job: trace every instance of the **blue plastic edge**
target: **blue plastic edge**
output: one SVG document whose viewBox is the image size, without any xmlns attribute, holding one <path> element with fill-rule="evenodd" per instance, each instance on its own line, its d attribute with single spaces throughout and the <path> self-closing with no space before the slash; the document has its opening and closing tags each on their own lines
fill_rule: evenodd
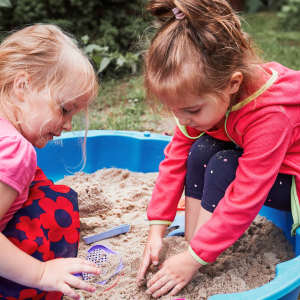
<svg viewBox="0 0 300 300">
<path fill-rule="evenodd" d="M 283 263 L 278 264 L 276 267 L 276 277 L 270 282 L 262 286 L 252 290 L 244 292 L 238 293 L 228 294 L 224 294 L 216 295 L 209 297 L 209 300 L 236 300 L 240 299 L 249 300 L 275 300 L 284 298 L 285 299 L 297 299 L 297 294 L 291 296 L 294 298 L 287 298 L 288 294 L 293 292 L 295 289 L 299 288 L 300 282 L 300 256 Z"/>
<path fill-rule="evenodd" d="M 132 137 L 143 140 L 150 140 L 148 139 L 156 140 L 160 140 L 169 142 L 172 138 L 173 137 L 165 135 L 159 134 L 151 133 L 147 131 L 143 132 L 129 131 L 107 130 L 89 130 L 86 137 L 107 136 Z M 80 138 L 84 138 L 85 132 L 86 131 L 74 131 L 70 132 L 63 132 L 60 137 L 54 137 L 54 141 L 64 139 L 76 138 L 76 139 Z"/>
<path fill-rule="evenodd" d="M 43 170 L 47 177 L 54 181 L 61 179 L 66 175 L 72 175 L 79 171 L 87 173 L 92 173 L 100 169 L 113 167 L 125 169 L 136 172 L 157 172 L 159 164 L 164 158 L 163 150 L 170 141 L 172 137 L 146 132 L 111 131 L 107 130 L 92 130 L 88 132 L 86 144 L 87 158 L 85 168 L 82 170 L 83 155 L 82 150 L 82 143 L 84 136 L 84 132 L 73 132 L 63 133 L 61 137 L 55 139 L 42 149 L 36 149 L 38 166 Z"/>
</svg>

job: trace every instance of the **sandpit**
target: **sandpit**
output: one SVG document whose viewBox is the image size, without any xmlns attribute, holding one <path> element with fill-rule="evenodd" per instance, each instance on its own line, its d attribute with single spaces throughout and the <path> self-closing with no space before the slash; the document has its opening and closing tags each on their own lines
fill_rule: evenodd
<svg viewBox="0 0 300 300">
<path fill-rule="evenodd" d="M 146 211 L 158 173 L 136 173 L 125 170 L 112 168 L 100 170 L 90 175 L 81 173 L 68 177 L 58 182 L 72 187 L 79 194 L 79 206 L 83 213 L 81 220 L 81 237 L 79 247 L 79 257 L 85 258 L 87 250 L 95 244 L 101 244 L 110 248 L 119 254 L 124 264 L 123 270 L 118 274 L 114 276 L 102 287 L 95 283 L 96 292 L 92 294 L 82 291 L 80 293 L 84 299 L 139 300 L 152 299 L 145 293 L 146 286 L 138 286 L 135 282 L 136 275 L 147 239 L 149 226 L 146 220 Z M 292 259 L 295 255 L 290 244 L 279 229 L 271 222 L 262 217 L 258 216 L 240 239 L 220 256 L 215 263 L 207 266 L 205 274 L 197 273 L 191 282 L 174 297 L 163 296 L 158 299 L 186 298 L 188 300 L 204 300 L 215 294 L 240 292 L 252 289 L 268 283 L 275 277 L 275 268 L 278 263 Z M 164 247 L 161 252 L 160 263 L 171 256 L 185 251 L 188 247 L 188 242 L 182 237 L 164 238 Z M 83 241 L 82 237 L 91 235 L 108 230 L 122 224 L 133 224 L 127 233 L 107 239 L 88 245 Z M 152 266 L 146 276 L 148 280 L 158 270 Z M 107 291 L 103 291 L 117 282 L 115 286 Z"/>
</svg>

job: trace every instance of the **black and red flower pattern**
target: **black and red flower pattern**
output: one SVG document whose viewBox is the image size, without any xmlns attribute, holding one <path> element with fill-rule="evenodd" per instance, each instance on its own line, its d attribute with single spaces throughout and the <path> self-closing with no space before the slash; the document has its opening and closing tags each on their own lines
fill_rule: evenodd
<svg viewBox="0 0 300 300">
<path fill-rule="evenodd" d="M 41 221 L 37 218 L 32 219 L 32 220 L 27 216 L 23 216 L 19 218 L 20 221 L 21 222 L 16 225 L 16 228 L 20 230 L 25 232 L 26 235 L 29 240 L 35 240 L 37 236 L 38 237 L 43 237 L 44 235 L 43 231 L 41 228 Z"/>
<path fill-rule="evenodd" d="M 28 198 L 22 207 L 9 222 L 6 227 L 2 232 L 13 244 L 23 251 L 41 261 L 46 261 L 58 258 L 77 257 L 79 239 L 80 227 L 77 197 L 76 192 L 66 186 L 60 185 L 54 185 L 52 181 L 48 180 L 40 168 L 37 168 L 36 174 L 34 179 L 30 186 Z M 63 295 L 61 292 L 45 292 L 40 290 L 22 286 L 16 283 L 0 277 L 0 299 L 13 300 L 22 300 L 26 299 L 39 300 L 61 300 Z"/>
<path fill-rule="evenodd" d="M 48 237 L 51 242 L 58 242 L 64 237 L 68 243 L 73 243 L 78 242 L 79 237 L 77 228 L 78 230 L 80 227 L 79 216 L 79 212 L 73 210 L 73 204 L 66 198 L 60 196 L 54 201 L 45 197 L 40 200 L 39 203 L 40 206 L 46 213 L 40 215 L 40 219 L 44 228 L 49 230 Z"/>
</svg>

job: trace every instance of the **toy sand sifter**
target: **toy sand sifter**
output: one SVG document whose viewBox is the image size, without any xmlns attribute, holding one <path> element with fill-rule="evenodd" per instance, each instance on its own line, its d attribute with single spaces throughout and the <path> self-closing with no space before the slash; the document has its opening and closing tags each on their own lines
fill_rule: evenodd
<svg viewBox="0 0 300 300">
<path fill-rule="evenodd" d="M 134 172 L 158 172 L 158 168 L 159 164 L 164 158 L 163 150 L 172 137 L 146 132 L 106 131 L 91 130 L 88 134 L 87 141 L 87 161 L 83 172 L 92 173 L 100 169 L 113 167 L 127 169 Z M 262 207 L 260 214 L 276 224 L 281 229 L 288 240 L 292 243 L 296 256 L 294 259 L 281 263 L 276 266 L 276 277 L 270 282 L 258 288 L 245 292 L 230 294 L 222 294 L 211 296 L 209 300 L 237 300 L 241 299 L 246 300 L 275 300 L 279 299 L 284 300 L 297 300 L 300 289 L 300 227 L 296 232 L 296 236 L 292 238 L 290 233 L 292 222 L 292 217 L 291 213 L 282 212 L 268 207 Z M 82 152 L 80 140 L 85 134 L 81 132 L 70 132 L 64 134 L 42 149 L 37 149 L 38 164 L 49 178 L 54 181 L 61 179 L 66 175 L 71 175 L 68 170 L 73 173 L 79 171 L 81 167 L 70 169 L 80 163 L 82 159 Z"/>
</svg>

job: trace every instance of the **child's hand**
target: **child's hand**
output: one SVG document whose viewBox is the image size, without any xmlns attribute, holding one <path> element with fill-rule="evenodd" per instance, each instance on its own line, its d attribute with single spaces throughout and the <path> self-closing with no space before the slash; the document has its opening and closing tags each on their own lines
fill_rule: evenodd
<svg viewBox="0 0 300 300">
<path fill-rule="evenodd" d="M 138 284 L 140 280 L 144 277 L 145 274 L 147 269 L 151 263 L 151 261 L 154 265 L 158 265 L 159 255 L 163 245 L 163 235 L 166 230 L 168 226 L 166 225 L 151 225 L 150 227 L 148 240 L 144 250 L 143 257 L 142 261 L 139 267 L 139 269 L 137 273 L 136 283 Z"/>
<path fill-rule="evenodd" d="M 184 252 L 184 253 L 177 255 L 171 257 L 167 260 L 159 267 L 160 271 L 155 274 L 148 283 L 147 286 L 148 287 L 147 294 L 152 294 L 153 297 L 156 298 L 166 293 L 172 289 L 168 296 L 173 296 L 177 294 L 185 285 L 187 285 L 197 271 L 197 270 L 203 266 L 195 260 L 188 251 Z"/>
<path fill-rule="evenodd" d="M 40 289 L 46 291 L 59 291 L 68 296 L 74 299 L 80 299 L 80 295 L 76 292 L 70 286 L 84 290 L 90 292 L 94 292 L 96 288 L 71 274 L 76 273 L 80 273 L 84 272 L 99 275 L 101 270 L 97 268 L 96 264 L 87 260 L 79 258 L 62 258 L 49 261 L 43 263 L 43 269 L 38 287 Z"/>
</svg>

